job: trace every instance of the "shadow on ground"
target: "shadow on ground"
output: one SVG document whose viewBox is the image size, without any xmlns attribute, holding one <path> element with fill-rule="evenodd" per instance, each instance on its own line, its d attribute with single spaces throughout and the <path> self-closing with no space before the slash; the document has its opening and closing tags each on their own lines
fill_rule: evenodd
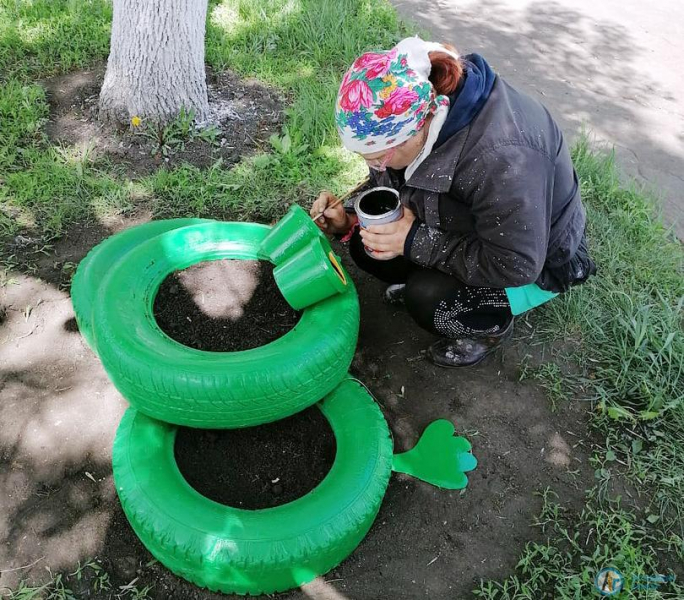
<svg viewBox="0 0 684 600">
<path fill-rule="evenodd" d="M 677 75 L 667 68 L 668 57 L 653 53 L 653 45 L 645 45 L 646 38 L 668 49 L 662 36 L 652 22 L 650 36 L 637 40 L 625 26 L 610 18 L 595 19 L 577 9 L 555 2 L 527 2 L 517 3 L 494 0 L 471 2 L 443 0 L 428 3 L 417 0 L 392 0 L 401 14 L 430 31 L 432 39 L 453 43 L 462 53 L 477 52 L 484 55 L 496 71 L 521 90 L 531 94 L 547 107 L 569 137 L 573 138 L 585 127 L 600 140 L 615 146 L 617 156 L 626 173 L 647 184 L 657 194 L 665 193 L 661 203 L 664 219 L 668 225 L 678 222 L 674 232 L 684 240 L 684 177 L 684 122 Z M 673 19 L 684 17 L 682 9 L 673 5 L 671 9 L 682 14 L 672 14 Z M 648 21 L 650 11 L 641 7 L 644 17 Z M 629 4 L 624 10 L 637 8 Z"/>
<path fill-rule="evenodd" d="M 416 328 L 404 312 L 381 304 L 382 285 L 352 268 L 362 302 L 362 321 L 358 349 L 352 369 L 376 397 L 389 421 L 398 451 L 412 447 L 427 424 L 437 418 L 450 418 L 471 440 L 480 463 L 464 493 L 439 490 L 401 475 L 393 477 L 376 523 L 357 551 L 331 574 L 284 596 L 288 598 L 367 598 L 464 597 L 482 578 L 503 577 L 511 572 L 525 543 L 540 536 L 531 524 L 542 503 L 535 493 L 551 485 L 566 507 L 581 509 L 584 490 L 592 484 L 593 472 L 588 463 L 587 419 L 583 405 L 566 405 L 554 414 L 540 389 L 518 382 L 520 357 L 529 351 L 530 330 L 522 323 L 515 344 L 472 370 L 442 372 L 423 360 L 420 352 L 432 337 Z M 116 587 L 138 578 L 138 587 L 154 583 L 153 598 L 219 598 L 182 581 L 151 559 L 128 525 L 118 503 L 111 476 L 111 444 L 126 403 L 109 382 L 101 366 L 75 329 L 69 293 L 60 288 L 61 272 L 50 283 L 50 262 L 56 258 L 77 263 L 98 239 L 137 221 L 117 223 L 72 233 L 54 247 L 54 255 L 37 267 L 41 278 L 22 274 L 17 283 L 0 289 L 6 316 L 0 327 L 0 421 L 0 486 L 6 498 L 0 509 L 0 586 L 14 586 L 20 578 L 44 580 L 47 566 L 54 572 L 74 570 L 78 562 L 97 557 L 109 572 Z"/>
<path fill-rule="evenodd" d="M 404 476 L 393 476 L 376 523 L 358 549 L 336 570 L 284 598 L 374 599 L 455 598 L 466 597 L 481 578 L 501 578 L 511 573 L 526 542 L 541 538 L 532 521 L 542 504 L 536 493 L 550 485 L 569 509 L 582 509 L 584 490 L 593 484 L 585 406 L 573 402 L 553 413 L 542 391 L 518 380 L 521 357 L 538 349 L 531 347 L 531 331 L 521 321 L 515 343 L 474 369 L 442 372 L 424 361 L 420 352 L 432 339 L 415 327 L 405 313 L 381 304 L 382 285 L 351 268 L 361 296 L 362 320 L 358 350 L 352 369 L 378 399 L 392 429 L 397 450 L 408 450 L 431 420 L 448 417 L 472 442 L 479 464 L 465 493 L 442 491 Z M 46 257 L 37 257 L 33 274 L 15 276 L 16 282 L 0 288 L 0 441 L 0 586 L 14 586 L 19 579 L 45 580 L 47 565 L 53 572 L 74 570 L 79 560 L 100 559 L 117 587 L 138 578 L 139 586 L 153 584 L 152 598 L 222 598 L 189 585 L 154 563 L 128 525 L 119 506 L 111 478 L 111 446 L 116 428 L 126 406 L 76 329 L 64 269 L 54 264 L 78 263 L 92 246 L 112 232 L 150 218 L 143 210 L 135 217 L 119 217 L 88 227 L 73 227 Z M 636 152 L 662 157 L 661 168 L 676 177 L 684 163 L 671 147 L 676 131 L 663 141 L 647 129 L 639 111 L 618 102 L 621 96 L 661 95 L 667 104 L 675 101 L 644 75 L 636 81 L 626 58 L 639 51 L 621 28 L 604 23 L 588 23 L 579 13 L 551 4 L 533 3 L 515 20 L 501 3 L 486 1 L 480 9 L 461 12 L 457 28 L 439 25 L 444 5 L 425 10 L 445 39 L 482 50 L 499 70 L 510 70 L 512 83 L 527 82 L 571 131 L 587 120 L 628 140 L 640 139 Z M 609 54 L 622 57 L 607 63 L 591 57 Z M 546 51 L 550 46 L 558 51 L 552 58 Z"/>
</svg>

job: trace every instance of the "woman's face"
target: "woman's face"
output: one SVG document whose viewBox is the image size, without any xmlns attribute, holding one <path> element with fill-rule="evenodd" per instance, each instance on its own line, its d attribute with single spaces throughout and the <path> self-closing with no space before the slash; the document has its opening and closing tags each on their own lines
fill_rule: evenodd
<svg viewBox="0 0 684 600">
<path fill-rule="evenodd" d="M 417 156 L 423 147 L 426 139 L 429 128 L 429 120 L 416 135 L 399 145 L 381 152 L 365 154 L 360 154 L 370 168 L 379 171 L 383 171 L 388 167 L 395 169 L 402 169 L 408 166 Z"/>
</svg>

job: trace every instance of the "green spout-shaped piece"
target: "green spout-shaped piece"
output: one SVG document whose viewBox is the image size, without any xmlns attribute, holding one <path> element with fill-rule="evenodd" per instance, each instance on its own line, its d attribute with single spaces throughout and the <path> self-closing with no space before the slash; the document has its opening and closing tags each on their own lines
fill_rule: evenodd
<svg viewBox="0 0 684 600">
<path fill-rule="evenodd" d="M 274 225 L 269 233 L 262 241 L 259 254 L 277 266 L 286 261 L 309 244 L 312 240 L 325 237 L 313 221 L 308 213 L 295 203 L 282 218 Z"/>
<path fill-rule="evenodd" d="M 477 465 L 477 461 L 471 452 L 471 443 L 463 437 L 454 435 L 455 429 L 453 424 L 447 420 L 440 419 L 429 424 L 413 449 L 393 456 L 393 471 L 410 475 L 435 486 L 446 489 L 462 489 L 467 486 L 468 480 L 465 473 L 474 469 Z"/>
<path fill-rule="evenodd" d="M 296 310 L 301 310 L 325 299 L 335 294 L 344 293 L 349 289 L 348 285 L 349 279 L 341 264 L 338 257 L 334 254 L 326 238 L 318 237 L 296 253 L 277 266 L 273 273 L 276 283 L 287 302 Z"/>
</svg>

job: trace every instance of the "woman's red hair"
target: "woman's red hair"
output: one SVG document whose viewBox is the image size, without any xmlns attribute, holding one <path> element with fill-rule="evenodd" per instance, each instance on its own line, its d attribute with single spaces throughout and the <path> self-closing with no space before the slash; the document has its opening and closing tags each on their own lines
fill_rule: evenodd
<svg viewBox="0 0 684 600">
<path fill-rule="evenodd" d="M 463 66 L 461 60 L 458 60 L 445 52 L 433 51 L 429 53 L 431 65 L 431 72 L 429 78 L 434 87 L 437 94 L 444 95 L 449 95 L 454 93 L 463 75 Z M 457 54 L 457 50 L 451 44 L 443 44 L 443 46 Z"/>
</svg>

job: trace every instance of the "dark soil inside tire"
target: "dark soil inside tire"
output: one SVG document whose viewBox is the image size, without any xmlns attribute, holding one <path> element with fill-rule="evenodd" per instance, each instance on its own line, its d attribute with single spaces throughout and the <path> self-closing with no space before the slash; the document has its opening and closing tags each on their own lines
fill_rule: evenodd
<svg viewBox="0 0 684 600">
<path fill-rule="evenodd" d="M 205 430 L 181 427 L 176 434 L 175 455 L 180 472 L 193 488 L 206 497 L 225 505 L 250 510 L 268 508 L 288 503 L 313 490 L 326 476 L 333 464 L 336 451 L 335 438 L 329 423 L 320 410 L 315 406 L 295 415 L 270 424 L 236 430 Z"/>
<path fill-rule="evenodd" d="M 163 281 L 155 298 L 153 310 L 158 326 L 171 338 L 185 345 L 199 350 L 225 352 L 245 350 L 262 346 L 282 336 L 295 326 L 302 314 L 292 309 L 279 291 L 273 276 L 273 267 L 270 263 L 254 260 L 219 260 L 196 264 L 184 270 L 174 272 Z"/>
</svg>

